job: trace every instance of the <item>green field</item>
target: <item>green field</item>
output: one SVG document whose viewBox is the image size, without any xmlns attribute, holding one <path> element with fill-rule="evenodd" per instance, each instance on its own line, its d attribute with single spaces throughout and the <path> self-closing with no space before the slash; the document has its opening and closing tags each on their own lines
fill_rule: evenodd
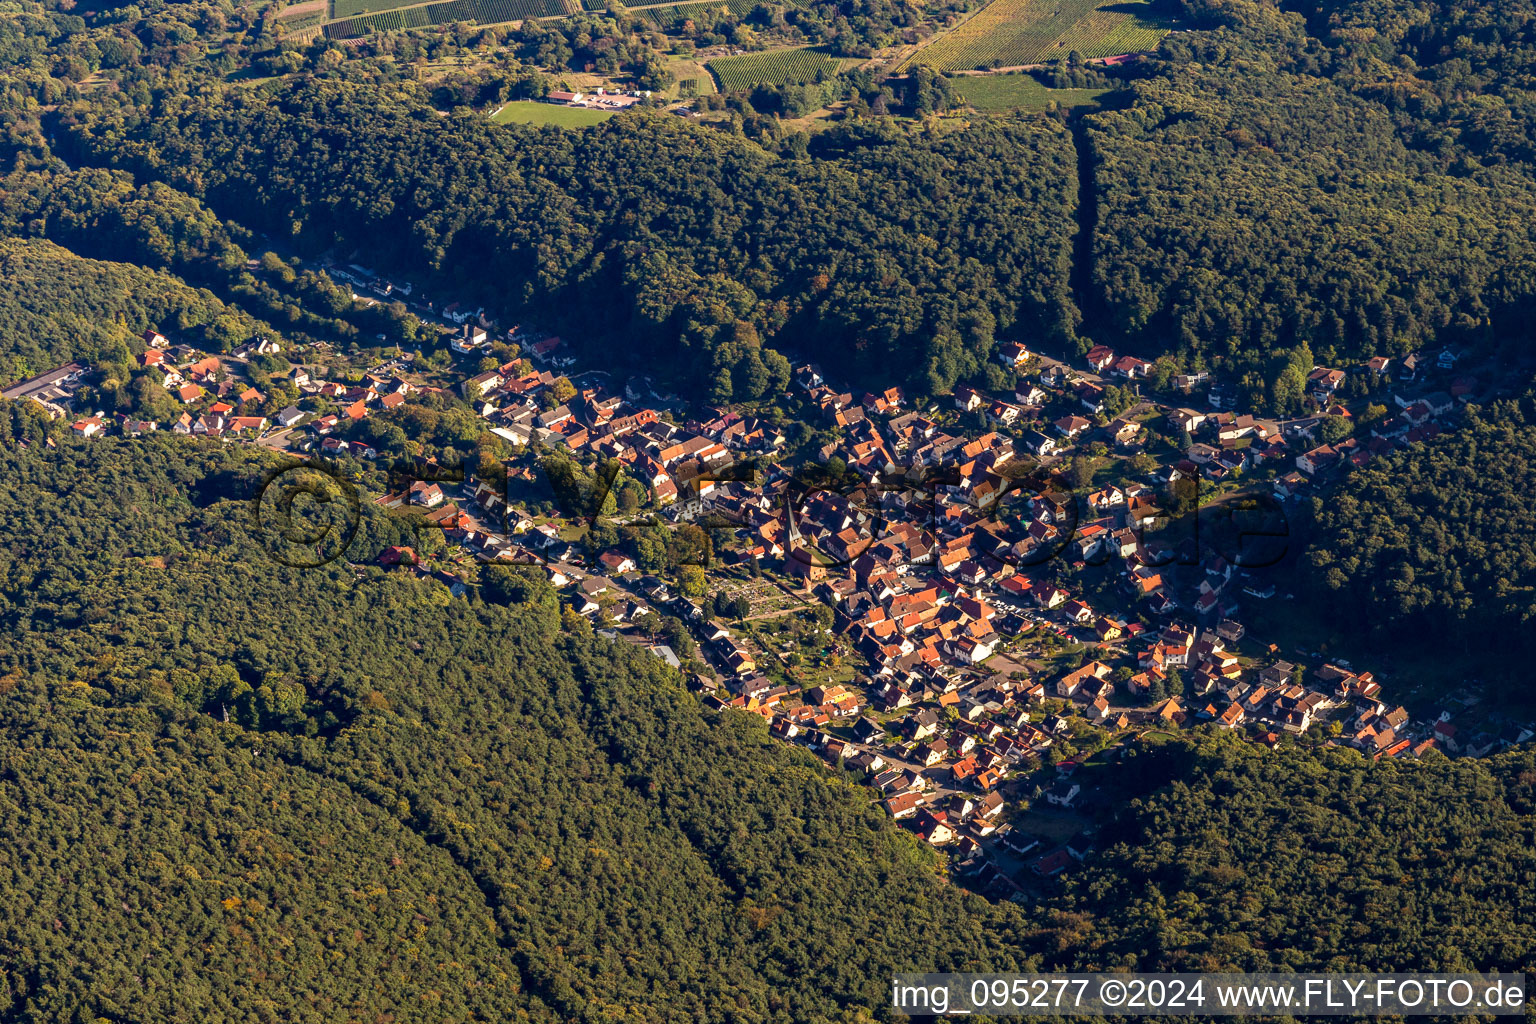
<svg viewBox="0 0 1536 1024">
<path fill-rule="evenodd" d="M 1048 109 L 1052 103 L 1064 108 L 1093 105 L 1111 90 L 1105 89 L 1053 89 L 1045 87 L 1028 74 L 1010 74 L 1006 75 L 959 76 L 950 80 L 956 90 L 970 106 L 981 112 L 998 112 L 1016 109 L 1039 111 Z"/>
<path fill-rule="evenodd" d="M 925 64 L 939 71 L 1030 65 L 1066 58 L 1073 50 L 1086 59 L 1152 50 L 1169 29 L 1152 14 L 1152 5 L 1142 0 L 993 0 L 978 13 L 908 58 L 903 67 Z"/>
<path fill-rule="evenodd" d="M 567 107 L 535 101 L 514 101 L 505 105 L 492 119 L 497 123 L 510 123 L 544 125 L 554 125 L 562 127 L 585 127 L 597 124 L 613 116 L 612 112 L 573 107 Z"/>
<path fill-rule="evenodd" d="M 746 90 L 757 84 L 783 85 L 816 82 L 819 76 L 829 78 L 836 75 L 844 65 L 844 61 L 827 53 L 820 48 L 805 47 L 719 58 L 709 61 L 707 66 L 717 78 L 723 91 Z"/>
</svg>

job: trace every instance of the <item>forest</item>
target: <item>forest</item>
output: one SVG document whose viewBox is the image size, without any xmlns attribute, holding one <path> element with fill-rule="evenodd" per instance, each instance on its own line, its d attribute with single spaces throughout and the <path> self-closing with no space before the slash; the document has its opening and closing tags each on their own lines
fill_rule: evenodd
<svg viewBox="0 0 1536 1024">
<path fill-rule="evenodd" d="M 1536 611 L 1536 553 L 1530 528 L 1536 484 L 1536 426 L 1532 395 L 1474 410 L 1456 432 L 1376 461 L 1350 478 L 1338 495 L 1315 502 L 1313 535 L 1302 566 L 1303 580 L 1320 599 L 1360 609 L 1362 625 L 1374 631 L 1376 642 L 1426 651 L 1454 651 L 1507 677 L 1531 650 L 1531 620 Z M 1530 699 L 1522 687 L 1512 694 L 1518 699 Z"/>
<path fill-rule="evenodd" d="M 132 366 L 132 351 L 144 349 L 140 334 L 150 326 L 182 331 L 202 327 L 214 340 L 221 331 L 242 339 L 251 335 L 255 321 L 238 309 L 228 308 L 212 293 L 190 287 L 181 281 L 136 265 L 85 260 L 69 251 L 42 240 L 0 239 L 0 381 L 7 384 L 77 359 L 96 365 L 111 365 L 125 381 Z"/>
<path fill-rule="evenodd" d="M 896 965 L 1020 964 L 1021 915 L 941 882 L 936 856 L 894 826 L 863 793 L 770 737 L 761 720 L 710 714 L 649 654 L 566 629 L 548 604 L 451 599 L 442 584 L 369 568 L 289 569 L 268 559 L 252 529 L 247 502 L 264 466 L 254 453 L 174 437 L 83 444 L 62 438 L 59 447 L 0 445 L 8 487 L 0 497 L 0 676 L 7 844 L 3 948 L 10 997 L 0 1020 L 246 1018 L 253 997 L 275 1019 L 324 1021 L 394 1012 L 409 1020 L 857 1020 Z M 189 991 L 177 983 L 196 949 L 198 985 Z"/>
<path fill-rule="evenodd" d="M 754 715 L 707 712 L 658 659 L 567 625 L 533 580 L 455 600 L 439 582 L 342 562 L 307 571 L 270 562 L 253 534 L 246 503 L 264 458 L 214 443 L 168 438 L 19 445 L 37 435 L 13 428 L 0 439 L 0 468 L 15 485 L 0 493 L 0 720 L 0 804 L 8 854 L 0 871 L 1 1020 L 329 1020 L 391 1014 L 402 1020 L 855 1021 L 877 1017 L 890 971 L 1142 967 L 1148 969 L 1529 968 L 1536 758 L 1524 751 L 1490 761 L 1369 762 L 1352 752 L 1267 751 L 1214 732 L 1136 751 L 1125 765 L 1127 800 L 1089 869 L 1069 874 L 1061 893 L 1035 905 L 991 904 L 943 881 L 934 855 L 890 822 L 864 791 L 776 740 Z"/>
<path fill-rule="evenodd" d="M 284 1021 L 859 1022 L 878 1018 L 892 970 L 1441 968 L 1534 969 L 1536 754 L 1373 763 L 1349 751 L 1263 750 L 1209 730 L 1136 751 L 1096 858 L 1038 903 L 988 902 L 949 883 L 935 854 L 892 824 L 866 791 L 777 740 L 757 717 L 707 711 L 660 660 L 582 629 L 537 577 L 495 574 L 460 600 L 439 582 L 372 564 L 377 551 L 415 538 L 410 523 L 364 503 L 353 558 L 306 570 L 277 563 L 252 520 L 251 499 L 274 464 L 244 447 L 169 436 L 79 441 L 29 403 L 0 403 L 0 1021 Z M 108 411 L 156 411 L 134 357 L 142 329 L 170 325 L 220 352 L 251 335 L 422 343 L 432 332 L 393 302 L 363 311 L 323 275 L 298 273 L 269 249 L 353 254 L 419 286 L 563 332 L 586 361 L 647 372 L 711 401 L 764 401 L 783 388 L 790 359 L 814 357 L 842 380 L 935 395 L 986 377 L 997 343 L 1016 339 L 1067 356 L 1095 342 L 1238 382 L 1245 408 L 1291 413 L 1309 366 L 1456 343 L 1496 370 L 1530 351 L 1533 221 L 1531 0 L 1182 0 L 1180 31 L 1112 76 L 1117 100 L 1081 116 L 953 116 L 933 78 L 915 75 L 899 117 L 871 103 L 809 134 L 766 112 L 712 128 L 645 111 L 581 131 L 491 125 L 468 105 L 480 94 L 416 80 L 418 62 L 471 41 L 281 42 L 254 5 L 212 2 L 72 5 L 19 0 L 0 22 L 0 383 L 79 357 L 107 371 L 84 399 Z M 1301 595 L 1360 613 L 1380 647 L 1529 651 L 1531 398 L 1472 409 L 1462 430 L 1379 461 L 1310 511 Z M 357 428 L 389 448 L 466 455 L 481 441 L 467 407 L 435 398 Z M 622 53 L 582 33 L 523 32 L 501 82 L 544 88 L 539 60 L 651 62 L 655 38 L 631 24 Z M 812 3 L 796 19 L 807 36 L 854 55 L 909 27 L 906 5 Z M 623 538 L 650 566 L 674 557 L 662 541 L 634 523 Z"/>
<path fill-rule="evenodd" d="M 942 391 L 979 372 L 1005 330 L 1070 338 L 1072 325 L 1066 285 L 1076 193 L 1069 136 L 1051 122 L 1000 122 L 919 136 L 876 121 L 818 134 L 804 159 L 776 159 L 748 141 L 698 131 L 672 117 L 624 118 L 585 133 L 552 133 L 457 117 L 442 124 L 417 105 L 381 105 L 376 94 L 341 86 L 316 86 L 273 98 L 220 105 L 183 96 L 73 128 L 82 158 L 100 159 L 196 194 L 216 210 L 237 207 L 248 224 L 314 246 L 365 245 L 385 263 L 438 272 L 487 304 L 538 310 L 589 339 L 589 355 L 628 358 L 703 385 L 718 399 L 761 397 L 763 347 L 824 352 L 839 371 L 857 372 L 871 363 L 895 367 L 924 391 Z"/>
<path fill-rule="evenodd" d="M 538 316 L 574 335 L 591 355 L 645 364 L 721 400 L 760 398 L 765 352 L 816 353 L 854 380 L 873 366 L 892 367 L 909 387 L 939 394 L 980 375 L 991 346 L 1013 338 L 1068 352 L 1099 343 L 1229 375 L 1255 407 L 1291 411 L 1269 385 L 1300 350 L 1327 364 L 1451 343 L 1499 354 L 1529 340 L 1536 182 L 1525 139 L 1528 4 L 1327 4 L 1295 12 L 1262 2 L 1186 0 L 1178 15 L 1188 27 L 1120 74 L 1121 99 L 1064 129 L 1048 117 L 850 117 L 824 130 L 737 134 L 643 112 L 583 132 L 488 124 L 465 107 L 444 118 L 430 107 L 444 97 L 399 79 L 397 53 L 337 62 L 334 49 L 280 52 L 311 63 L 256 90 L 199 84 L 187 75 L 148 75 L 141 88 L 84 95 L 51 115 L 55 153 L 75 164 L 121 168 L 137 183 L 164 182 L 217 214 L 311 252 L 338 245 L 374 252 L 385 266 L 473 296 L 509 316 Z"/>
</svg>

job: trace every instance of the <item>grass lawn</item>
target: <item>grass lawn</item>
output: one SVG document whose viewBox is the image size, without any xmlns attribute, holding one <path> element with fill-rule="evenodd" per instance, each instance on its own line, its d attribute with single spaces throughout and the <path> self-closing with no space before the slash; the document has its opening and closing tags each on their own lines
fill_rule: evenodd
<svg viewBox="0 0 1536 1024">
<path fill-rule="evenodd" d="M 1095 105 L 1110 89 L 1052 89 L 1042 85 L 1029 74 L 1006 74 L 1008 75 L 958 76 L 951 80 L 956 90 L 969 105 L 982 112 L 995 112 L 1016 109 L 1035 111 L 1045 111 L 1053 103 L 1062 108 Z"/>
<path fill-rule="evenodd" d="M 511 123 L 545 125 L 554 125 L 562 127 L 585 127 L 597 124 L 613 116 L 613 112 L 574 107 L 567 107 L 535 101 L 514 101 L 506 104 L 492 119 L 497 123 Z"/>
</svg>

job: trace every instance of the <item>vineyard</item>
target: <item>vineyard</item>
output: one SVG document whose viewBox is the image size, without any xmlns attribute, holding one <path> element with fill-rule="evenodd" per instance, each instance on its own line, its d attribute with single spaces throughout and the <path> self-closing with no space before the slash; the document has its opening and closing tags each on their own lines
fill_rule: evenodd
<svg viewBox="0 0 1536 1024">
<path fill-rule="evenodd" d="M 331 19 L 345 19 L 406 6 L 419 0 L 331 0 Z"/>
<path fill-rule="evenodd" d="M 749 13 L 761 0 L 712 0 L 712 2 L 700 2 L 660 5 L 630 10 L 630 15 L 663 29 L 684 20 L 698 17 L 708 11 L 724 8 L 733 16 L 739 18 Z"/>
<path fill-rule="evenodd" d="M 470 21 L 484 24 L 605 11 L 609 5 L 608 0 L 440 0 L 434 3 L 420 4 L 420 0 L 329 0 L 331 22 L 324 26 L 325 36 L 335 39 L 353 38 L 373 32 L 413 29 L 460 21 Z M 629 13 L 637 19 L 664 29 L 685 20 L 723 9 L 740 19 L 764 0 L 695 0 L 691 2 L 631 8 Z M 788 0 L 787 6 L 799 6 L 801 0 Z"/>
<path fill-rule="evenodd" d="M 306 13 L 295 17 L 285 17 L 278 19 L 273 22 L 277 31 L 285 37 L 295 35 L 320 26 L 325 16 L 324 11 Z"/>
<path fill-rule="evenodd" d="M 758 84 L 778 85 L 807 83 L 834 76 L 843 68 L 844 61 L 828 54 L 820 48 L 804 47 L 712 59 L 707 65 L 717 78 L 722 91 L 745 91 Z"/>
<path fill-rule="evenodd" d="M 1074 50 L 1087 59 L 1153 49 L 1169 30 L 1152 15 L 1152 4 L 1139 1 L 1106 3 L 1102 0 L 993 0 L 977 14 L 909 57 L 903 68 L 921 63 L 941 71 L 1038 64 L 1065 58 Z M 1146 14 L 1137 13 L 1134 8 L 1145 8 Z"/>
<path fill-rule="evenodd" d="M 325 25 L 325 36 L 334 39 L 352 38 L 378 31 L 395 31 L 463 21 L 486 24 L 543 17 L 556 17 L 575 13 L 579 8 L 575 3 L 564 0 L 442 0 L 428 5 L 390 9 L 335 22 Z M 358 2 L 358 0 L 333 0 L 337 4 Z"/>
</svg>

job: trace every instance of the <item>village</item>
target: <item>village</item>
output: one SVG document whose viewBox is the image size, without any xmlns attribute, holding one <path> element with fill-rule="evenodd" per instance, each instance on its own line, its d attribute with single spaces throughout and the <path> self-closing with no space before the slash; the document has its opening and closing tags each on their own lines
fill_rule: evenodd
<svg viewBox="0 0 1536 1024">
<path fill-rule="evenodd" d="M 409 352 L 370 367 L 356 382 L 329 381 L 264 337 L 217 355 L 148 330 L 139 362 L 184 410 L 169 423 L 102 415 L 73 407 L 91 368 L 75 362 L 5 388 L 0 398 L 37 401 L 82 438 L 161 431 L 253 443 L 305 457 L 378 459 L 379 451 L 352 428 L 427 394 L 453 391 L 513 453 L 505 481 L 418 471 L 375 500 L 385 508 L 409 510 L 465 557 L 429 569 L 409 547 L 389 548 L 378 563 L 433 576 L 465 595 L 480 564 L 533 565 L 600 634 L 641 645 L 684 673 L 707 705 L 763 716 L 775 736 L 860 779 L 891 816 L 949 855 L 956 876 L 991 894 L 1027 898 L 1036 884 L 1091 856 L 1097 823 L 1113 805 L 1125 751 L 1207 724 L 1272 748 L 1295 741 L 1350 746 L 1373 758 L 1484 754 L 1531 738 L 1531 727 L 1489 718 L 1474 694 L 1455 696 L 1416 716 L 1394 701 L 1372 671 L 1315 650 L 1285 649 L 1265 636 L 1284 601 L 1266 567 L 1283 556 L 1261 542 L 1283 538 L 1286 509 L 1327 491 L 1341 475 L 1395 449 L 1455 428 L 1462 406 L 1488 393 L 1454 349 L 1310 371 L 1310 414 L 1276 421 L 1235 411 L 1229 390 L 1200 373 L 1173 380 L 1177 403 L 1142 395 L 1154 366 L 1098 345 L 1073 365 L 1013 342 L 995 355 L 1017 384 L 1005 393 L 965 387 L 943 400 L 914 405 L 900 387 L 856 396 L 807 361 L 794 368 L 786 393 L 828 442 L 792 461 L 785 424 L 730 408 L 692 408 L 642 375 L 619 384 L 602 372 L 579 373 L 573 348 L 557 336 L 488 322 L 481 310 L 419 307 L 443 327 L 458 384 L 423 384 Z M 586 468 L 617 464 L 644 496 L 612 515 L 632 524 L 647 519 L 709 538 L 697 563 L 665 566 L 588 522 L 597 506 L 531 514 L 521 498 L 536 481 L 534 452 L 553 451 Z M 283 378 L 304 400 L 275 409 L 244 369 L 257 358 L 289 365 Z M 361 299 L 412 294 L 356 264 L 326 267 Z M 1257 546 L 1197 528 L 1211 509 L 1253 520 Z M 1350 386 L 1381 408 L 1359 427 L 1361 401 L 1344 401 Z M 517 355 L 485 369 L 494 345 Z M 687 635 L 657 629 L 662 619 L 681 623 Z"/>
</svg>

